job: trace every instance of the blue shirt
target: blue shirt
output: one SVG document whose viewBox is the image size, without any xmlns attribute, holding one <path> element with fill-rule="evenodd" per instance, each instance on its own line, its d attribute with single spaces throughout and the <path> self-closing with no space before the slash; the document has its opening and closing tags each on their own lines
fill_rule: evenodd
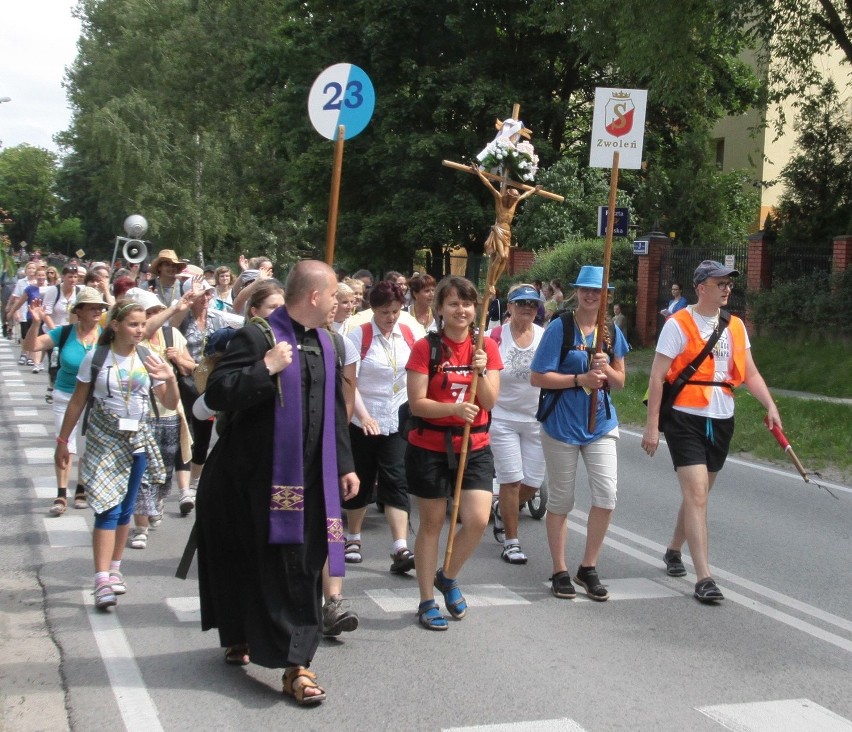
<svg viewBox="0 0 852 732">
<path fill-rule="evenodd" d="M 91 348 L 86 348 L 77 337 L 77 327 L 73 326 L 62 348 L 60 356 L 60 367 L 54 387 L 55 389 L 69 394 L 73 393 L 76 387 L 79 367 L 85 356 Z M 63 326 L 59 326 L 47 332 L 56 347 L 61 340 L 61 333 Z M 98 326 L 98 335 L 102 329 Z"/>
<path fill-rule="evenodd" d="M 610 403 L 610 419 L 606 418 L 605 391 L 598 390 L 598 405 L 594 432 L 588 433 L 588 421 L 590 397 L 582 388 L 576 389 L 570 388 L 562 391 L 555 408 L 542 424 L 544 431 L 553 439 L 573 445 L 585 445 L 595 441 L 619 426 L 614 406 Z M 585 350 L 569 349 L 563 363 L 559 363 L 563 337 L 562 319 L 556 316 L 547 327 L 531 364 L 531 370 L 538 373 L 556 372 L 562 374 L 579 374 L 589 371 L 589 353 L 594 347 L 593 333 L 584 339 L 575 323 L 574 344 L 583 346 Z M 617 358 L 623 358 L 630 348 L 619 327 L 613 326 L 615 333 L 614 353 Z M 545 406 L 560 393 L 555 392 L 546 397 Z"/>
</svg>

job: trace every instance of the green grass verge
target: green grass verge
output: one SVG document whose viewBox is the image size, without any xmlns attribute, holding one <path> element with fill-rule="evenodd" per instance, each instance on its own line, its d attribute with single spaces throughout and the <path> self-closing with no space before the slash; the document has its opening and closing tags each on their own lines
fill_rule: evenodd
<svg viewBox="0 0 852 732">
<path fill-rule="evenodd" d="M 781 415 L 785 433 L 806 469 L 816 471 L 826 471 L 830 478 L 847 481 L 852 479 L 852 406 L 800 399 L 792 397 L 778 397 L 776 401 Z M 789 465 L 788 460 L 762 422 L 766 412 L 761 404 L 743 387 L 736 391 L 736 428 L 731 447 L 731 454 L 747 452 L 759 458 Z M 642 402 L 647 386 L 647 374 L 631 366 L 632 352 L 628 357 L 628 380 L 624 390 L 613 394 L 620 422 L 644 430 L 647 409 Z"/>
<path fill-rule="evenodd" d="M 756 337 L 751 340 L 753 357 L 766 381 L 771 387 L 802 391 L 830 396 L 852 398 L 852 343 L 841 340 L 785 340 L 767 337 Z"/>
</svg>

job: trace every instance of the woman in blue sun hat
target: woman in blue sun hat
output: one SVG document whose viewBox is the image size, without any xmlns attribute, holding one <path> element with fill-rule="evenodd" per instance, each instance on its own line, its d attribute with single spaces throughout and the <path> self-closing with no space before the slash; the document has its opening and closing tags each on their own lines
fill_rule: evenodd
<svg viewBox="0 0 852 732">
<path fill-rule="evenodd" d="M 596 570 L 597 561 L 616 502 L 618 419 L 608 391 L 623 389 L 626 377 L 624 358 L 629 346 L 622 332 L 609 321 L 604 325 L 603 350 L 597 353 L 597 319 L 602 293 L 603 267 L 585 265 L 571 286 L 575 288 L 569 301 L 574 307 L 553 320 L 545 331 L 531 366 L 531 384 L 542 389 L 538 418 L 542 426 L 541 437 L 548 477 L 548 493 L 546 526 L 553 565 L 552 592 L 558 598 L 573 599 L 576 595 L 566 563 L 567 516 L 574 506 L 574 492 L 578 458 L 582 455 L 589 479 L 592 496 L 584 554 L 574 579 L 594 601 L 606 601 L 609 595 Z M 588 423 L 592 390 L 596 390 L 597 408 L 594 430 L 590 432 Z"/>
</svg>

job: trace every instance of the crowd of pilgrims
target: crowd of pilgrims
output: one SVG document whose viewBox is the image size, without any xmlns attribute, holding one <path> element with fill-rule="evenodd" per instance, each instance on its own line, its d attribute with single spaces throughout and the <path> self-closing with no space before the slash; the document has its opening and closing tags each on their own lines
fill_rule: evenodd
<svg viewBox="0 0 852 732">
<path fill-rule="evenodd" d="M 519 538 L 519 510 L 550 474 L 546 526 L 553 564 L 550 588 L 556 597 L 573 599 L 577 583 L 593 601 L 609 597 L 595 567 L 616 501 L 617 416 L 608 393 L 624 386 L 626 339 L 609 319 L 598 351 L 596 321 L 602 290 L 602 267 L 583 267 L 568 297 L 558 282 L 519 284 L 491 303 L 485 337 L 476 341 L 480 296 L 470 281 L 452 274 L 438 282 L 429 274 L 388 272 L 380 282 L 364 269 L 348 277 L 312 260 L 298 263 L 282 286 L 268 258 L 241 259 L 239 277 L 226 266 L 201 270 L 163 249 L 143 276 L 137 268 L 111 273 L 109 266 L 67 264 L 48 281 L 48 266 L 31 261 L 6 308 L 7 321 L 20 320 L 21 364 L 37 373 L 51 364 L 45 400 L 52 405 L 56 436 L 56 497 L 47 510 L 59 518 L 70 508 L 93 510 L 94 602 L 99 611 L 113 607 L 128 588 L 120 565 L 125 547 L 143 550 L 162 528 L 173 481 L 180 516 L 196 514 L 203 629 L 217 628 L 227 664 L 284 668 L 283 692 L 304 705 L 326 698 L 309 667 L 321 636 L 355 631 L 359 620 L 343 598 L 342 562 L 356 571 L 363 558 L 362 526 L 373 503 L 387 522 L 388 571 L 393 574 L 416 573 L 420 596 L 416 619 L 425 630 L 445 631 L 450 624 L 438 600 L 455 621 L 469 611 L 459 579 L 492 518 L 502 560 L 514 566 L 528 562 Z M 592 501 L 582 559 L 572 577 L 566 561 L 567 515 L 574 506 L 574 476 L 580 455 L 587 464 Z M 461 458 L 463 465 L 453 550 L 446 563 L 439 549 Z M 331 494 L 325 465 L 329 448 L 335 455 L 337 472 Z M 597 423 L 589 430 L 589 399 L 598 398 Z M 280 454 L 290 442 L 303 447 L 282 460 Z M 68 492 L 75 455 L 78 465 L 73 495 Z M 475 380 L 475 400 L 466 398 Z"/>
</svg>

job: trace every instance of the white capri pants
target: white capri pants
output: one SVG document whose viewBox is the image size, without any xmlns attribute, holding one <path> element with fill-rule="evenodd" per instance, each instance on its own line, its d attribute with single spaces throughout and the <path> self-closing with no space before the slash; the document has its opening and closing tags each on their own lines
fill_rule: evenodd
<svg viewBox="0 0 852 732">
<path fill-rule="evenodd" d="M 541 439 L 548 476 L 548 489 L 547 512 L 559 515 L 567 515 L 575 507 L 575 487 L 578 458 L 581 453 L 588 474 L 593 506 L 611 510 L 615 508 L 617 488 L 617 464 L 616 443 L 618 436 L 618 429 L 616 429 L 594 442 L 583 446 L 569 444 L 553 439 L 542 429 Z"/>
<path fill-rule="evenodd" d="M 544 454 L 542 449 L 540 423 L 536 421 L 522 421 L 493 418 L 489 431 L 491 448 L 493 456 L 497 483 L 506 484 L 520 482 L 537 490 L 541 485 L 545 474 Z"/>
<path fill-rule="evenodd" d="M 53 402 L 52 406 L 54 418 L 55 435 L 59 436 L 67 407 L 72 395 L 54 388 L 53 395 Z M 78 451 L 77 439 L 79 426 L 82 421 L 82 415 L 69 436 L 67 448 L 70 454 L 81 454 L 85 446 L 85 438 L 80 436 L 80 450 Z"/>
</svg>

